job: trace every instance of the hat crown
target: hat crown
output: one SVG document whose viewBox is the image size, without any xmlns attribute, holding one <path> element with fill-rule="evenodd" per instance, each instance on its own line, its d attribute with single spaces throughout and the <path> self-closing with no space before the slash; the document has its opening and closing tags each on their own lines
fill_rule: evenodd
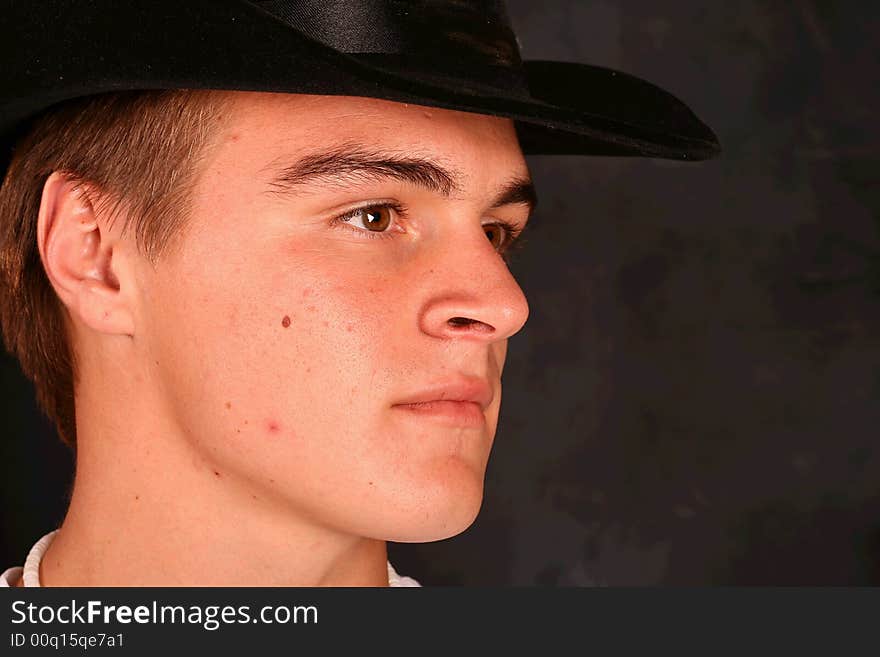
<svg viewBox="0 0 880 657">
<path fill-rule="evenodd" d="M 519 49 L 502 0 L 321 0 L 250 0 L 255 4 L 310 37 L 343 52 L 352 53 L 437 55 L 436 47 L 454 47 L 456 55 L 494 65 L 517 66 L 521 64 Z"/>
<path fill-rule="evenodd" d="M 406 57 L 409 61 L 429 63 L 434 70 L 471 66 L 492 68 L 496 72 L 506 69 L 510 78 L 504 84 L 519 87 L 524 84 L 521 78 L 522 62 L 517 41 L 502 0 L 321 0 L 249 0 L 254 4 L 311 38 L 344 53 L 361 55 Z"/>
</svg>

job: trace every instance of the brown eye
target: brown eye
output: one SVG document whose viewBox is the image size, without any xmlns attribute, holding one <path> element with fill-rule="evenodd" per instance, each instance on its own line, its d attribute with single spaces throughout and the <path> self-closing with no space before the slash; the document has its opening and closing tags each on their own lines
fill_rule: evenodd
<svg viewBox="0 0 880 657">
<path fill-rule="evenodd" d="M 396 234 L 405 232 L 399 224 L 400 218 L 406 217 L 406 207 L 398 202 L 390 202 L 363 206 L 349 211 L 332 219 L 331 225 L 346 224 L 346 229 L 354 230 L 360 237 L 379 238 L 393 238 Z"/>
<path fill-rule="evenodd" d="M 361 219 L 365 227 L 374 232 L 383 232 L 389 227 L 392 221 L 392 211 L 390 207 L 386 206 L 375 206 L 360 209 L 356 213 Z"/>
<path fill-rule="evenodd" d="M 505 244 L 506 236 L 506 232 L 500 225 L 494 224 L 487 224 L 485 227 L 486 234 L 496 251 L 501 251 Z"/>
</svg>

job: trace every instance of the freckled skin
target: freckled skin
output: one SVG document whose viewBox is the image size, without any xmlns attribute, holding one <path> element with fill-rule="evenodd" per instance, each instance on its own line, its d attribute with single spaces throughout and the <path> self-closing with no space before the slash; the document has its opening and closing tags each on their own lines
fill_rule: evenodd
<svg viewBox="0 0 880 657">
<path fill-rule="evenodd" d="M 154 269 L 146 262 L 137 272 L 150 306 L 139 310 L 138 345 L 149 358 L 150 378 L 171 419 L 164 426 L 179 427 L 180 439 L 248 493 L 280 500 L 289 517 L 266 525 L 306 523 L 313 519 L 343 534 L 403 542 L 440 540 L 461 532 L 473 522 L 482 502 L 485 470 L 494 439 L 501 402 L 501 377 L 509 338 L 521 329 L 528 316 L 526 297 L 488 238 L 483 224 L 499 219 L 522 225 L 528 213 L 523 206 L 489 209 L 498 189 L 513 178 L 529 176 L 512 121 L 496 117 L 415 106 L 364 98 L 237 93 L 221 138 L 212 147 L 194 191 L 190 227 L 180 247 Z M 462 190 L 449 197 L 398 182 L 316 189 L 287 199 L 267 192 L 273 163 L 295 163 L 300 154 L 353 140 L 398 153 L 423 155 L 461 173 Z M 483 428 L 464 428 L 411 419 L 393 406 L 405 396 L 456 375 L 486 379 L 495 391 Z M 411 210 L 400 222 L 404 231 L 385 240 L 360 237 L 355 228 L 330 224 L 342 210 L 375 199 L 395 199 Z M 234 395 L 237 413 L 215 412 Z M 297 331 L 277 332 L 291 325 L 291 304 L 296 306 Z M 454 325 L 453 317 L 471 318 L 471 324 Z M 246 417 L 273 418 L 248 424 Z"/>
</svg>

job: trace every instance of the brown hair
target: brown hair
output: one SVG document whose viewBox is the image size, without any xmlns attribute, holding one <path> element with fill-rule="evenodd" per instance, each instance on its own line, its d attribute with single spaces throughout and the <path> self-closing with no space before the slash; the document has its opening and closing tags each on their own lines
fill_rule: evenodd
<svg viewBox="0 0 880 657">
<path fill-rule="evenodd" d="M 37 244 L 37 220 L 44 185 L 51 172 L 62 171 L 81 186 L 92 202 L 111 209 L 112 218 L 124 211 L 123 233 L 133 227 L 138 250 L 153 264 L 177 244 L 189 217 L 191 193 L 200 170 L 199 165 L 226 107 L 222 92 L 206 90 L 151 90 L 116 92 L 71 100 L 52 107 L 34 120 L 26 134 L 19 139 L 0 190 L 0 327 L 7 350 L 18 359 L 23 372 L 34 384 L 38 405 L 54 423 L 61 440 L 73 449 L 76 445 L 74 386 L 77 380 L 75 355 L 70 346 L 66 325 L 67 311 L 53 289 L 43 267 Z"/>
</svg>

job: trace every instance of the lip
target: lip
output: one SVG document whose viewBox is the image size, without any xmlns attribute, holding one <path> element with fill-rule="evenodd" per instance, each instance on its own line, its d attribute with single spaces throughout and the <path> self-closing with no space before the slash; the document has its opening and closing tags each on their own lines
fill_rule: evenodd
<svg viewBox="0 0 880 657">
<path fill-rule="evenodd" d="M 478 403 L 469 401 L 436 400 L 411 404 L 398 404 L 393 407 L 397 409 L 403 410 L 416 417 L 435 420 L 447 425 L 471 427 L 480 427 L 484 425 L 486 420 L 482 407 Z"/>
<path fill-rule="evenodd" d="M 442 382 L 417 392 L 394 404 L 393 408 L 406 411 L 414 417 L 437 420 L 449 425 L 458 426 L 481 427 L 486 423 L 485 411 L 494 399 L 494 393 L 490 384 L 484 379 L 463 377 Z"/>
<path fill-rule="evenodd" d="M 462 377 L 445 381 L 414 393 L 399 401 L 394 405 L 407 405 L 438 401 L 471 402 L 477 404 L 483 412 L 492 402 L 494 398 L 493 390 L 488 381 L 480 378 L 468 378 Z"/>
</svg>

